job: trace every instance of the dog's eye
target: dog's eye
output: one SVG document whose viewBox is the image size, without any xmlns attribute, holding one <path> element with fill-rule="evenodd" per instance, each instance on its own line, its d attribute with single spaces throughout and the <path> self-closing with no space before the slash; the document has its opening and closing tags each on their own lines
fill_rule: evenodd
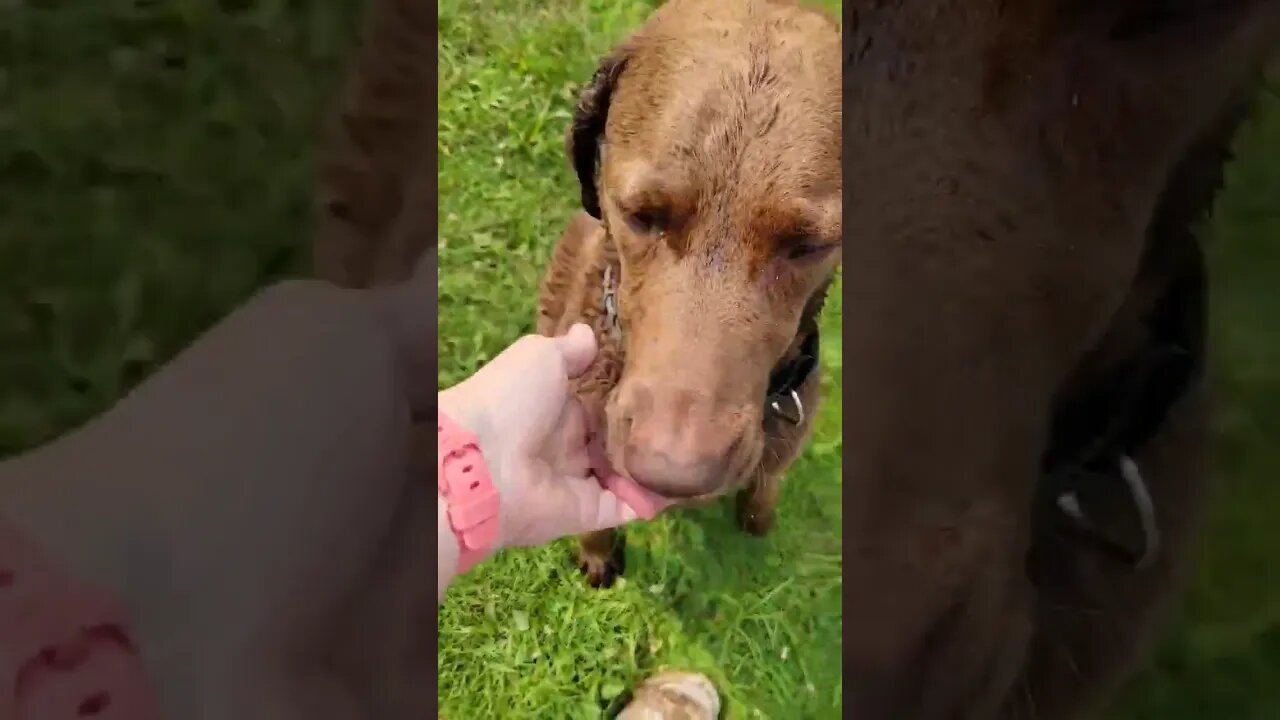
<svg viewBox="0 0 1280 720">
<path fill-rule="evenodd" d="M 825 244 L 802 240 L 786 244 L 786 256 L 788 260 L 809 260 L 816 259 L 821 257 L 834 248 L 832 244 Z"/>
<path fill-rule="evenodd" d="M 642 209 L 627 213 L 626 220 L 631 230 L 638 234 L 655 234 L 664 230 L 667 220 L 667 214 L 660 209 Z"/>
</svg>

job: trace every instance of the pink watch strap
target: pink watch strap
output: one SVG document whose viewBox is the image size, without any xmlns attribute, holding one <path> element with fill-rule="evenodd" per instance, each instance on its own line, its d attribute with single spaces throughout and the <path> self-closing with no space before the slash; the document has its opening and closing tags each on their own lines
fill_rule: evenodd
<svg viewBox="0 0 1280 720">
<path fill-rule="evenodd" d="M 33 720 L 158 720 L 159 714 L 131 638 L 124 611 L 107 596 L 60 574 L 46 558 L 13 528 L 0 519 L 0 683 L 0 719 Z"/>
<path fill-rule="evenodd" d="M 459 542 L 460 553 L 457 572 L 464 573 L 485 557 L 498 540 L 500 498 L 492 483 L 489 471 L 475 436 L 459 426 L 442 413 L 438 411 L 438 491 L 447 502 L 450 525 Z"/>
</svg>

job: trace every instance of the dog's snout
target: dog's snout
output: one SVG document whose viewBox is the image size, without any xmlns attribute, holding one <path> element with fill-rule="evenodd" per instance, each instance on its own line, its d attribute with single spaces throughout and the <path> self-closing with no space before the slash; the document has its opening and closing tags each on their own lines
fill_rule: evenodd
<svg viewBox="0 0 1280 720">
<path fill-rule="evenodd" d="M 686 389 L 662 387 L 651 383 L 635 382 L 623 393 L 618 407 L 624 434 L 623 464 L 628 474 L 640 485 L 668 497 L 693 497 L 714 492 L 723 485 L 733 448 L 739 437 L 741 425 L 734 413 L 722 411 L 706 394 Z"/>
</svg>

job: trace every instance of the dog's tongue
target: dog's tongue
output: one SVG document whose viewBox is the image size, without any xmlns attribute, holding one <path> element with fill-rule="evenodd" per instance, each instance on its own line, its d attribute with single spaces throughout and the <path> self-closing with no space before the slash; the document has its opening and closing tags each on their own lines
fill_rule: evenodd
<svg viewBox="0 0 1280 720">
<path fill-rule="evenodd" d="M 620 500 L 632 509 L 641 519 L 650 520 L 674 502 L 643 488 L 631 480 L 616 474 L 606 476 L 601 482 L 603 487 L 618 496 Z"/>
<path fill-rule="evenodd" d="M 613 493 L 642 519 L 649 520 L 674 502 L 648 490 L 616 472 L 611 466 L 597 432 L 588 443 L 589 457 L 593 471 L 601 486 Z"/>
</svg>

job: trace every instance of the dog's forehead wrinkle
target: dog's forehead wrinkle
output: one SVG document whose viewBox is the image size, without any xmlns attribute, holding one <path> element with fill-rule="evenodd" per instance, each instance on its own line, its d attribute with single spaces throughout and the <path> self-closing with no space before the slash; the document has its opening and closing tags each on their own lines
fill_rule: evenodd
<svg viewBox="0 0 1280 720">
<path fill-rule="evenodd" d="M 764 45 L 778 43 L 774 37 L 748 52 L 745 62 L 740 48 L 731 52 L 682 48 L 679 60 L 660 63 L 674 67 L 666 71 L 654 70 L 651 87 L 635 89 L 647 97 L 645 105 L 659 110 L 646 120 L 667 138 L 665 146 L 676 155 L 727 154 L 743 151 L 747 138 L 768 138 L 776 128 L 786 127 L 789 134 L 772 139 L 795 154 L 813 154 L 819 146 L 828 150 L 838 143 L 839 121 L 822 125 L 831 135 L 823 138 L 799 129 L 811 125 L 814 118 L 839 116 L 839 83 L 813 82 L 819 71 L 813 53 L 801 48 L 779 60 Z M 647 123 L 639 116 L 627 124 L 637 128 Z M 632 133 L 642 142 L 645 132 Z M 769 155 L 776 157 L 781 149 L 773 148 Z M 680 83 L 670 82 L 679 75 Z"/>
<path fill-rule="evenodd" d="M 693 134 L 702 135 L 704 149 L 729 139 L 741 141 L 748 137 L 765 137 L 774 129 L 783 113 L 783 105 L 793 99 L 788 91 L 782 88 L 779 77 L 768 67 L 762 70 L 748 68 L 745 72 L 736 68 L 727 69 L 717 77 L 710 77 L 697 95 L 697 101 L 676 105 L 680 110 L 692 114 L 693 121 L 689 126 Z"/>
<path fill-rule="evenodd" d="M 725 249 L 722 243 L 712 243 L 702 257 L 706 268 L 713 273 L 719 274 L 724 272 L 726 265 Z"/>
</svg>

